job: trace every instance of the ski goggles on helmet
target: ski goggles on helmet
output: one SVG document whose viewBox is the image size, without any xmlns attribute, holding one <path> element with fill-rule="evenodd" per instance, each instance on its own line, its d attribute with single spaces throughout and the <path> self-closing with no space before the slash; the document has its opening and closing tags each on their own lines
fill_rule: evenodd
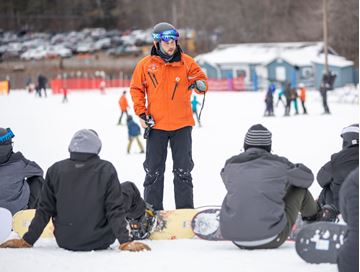
<svg viewBox="0 0 360 272">
<path fill-rule="evenodd" d="M 7 143 L 15 136 L 13 132 L 12 132 L 10 128 L 7 128 L 6 131 L 7 131 L 5 135 L 1 136 L 0 137 L 0 146 L 1 144 L 5 144 Z"/>
<path fill-rule="evenodd" d="M 155 41 L 159 41 L 161 40 L 167 42 L 171 40 L 173 40 L 177 41 L 179 38 L 179 33 L 174 29 L 170 29 L 172 30 L 167 30 L 160 33 L 152 33 L 152 36 Z"/>
</svg>

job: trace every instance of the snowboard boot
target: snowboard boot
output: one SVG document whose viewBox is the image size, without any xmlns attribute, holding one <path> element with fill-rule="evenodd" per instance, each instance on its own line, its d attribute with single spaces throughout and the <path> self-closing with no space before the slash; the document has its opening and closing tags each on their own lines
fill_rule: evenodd
<svg viewBox="0 0 360 272">
<path fill-rule="evenodd" d="M 130 232 L 130 236 L 131 236 L 133 240 L 140 240 L 147 239 L 156 227 L 156 214 L 154 210 L 150 204 L 146 203 L 145 212 L 140 218 L 135 219 L 131 219 L 129 220 Z"/>
</svg>

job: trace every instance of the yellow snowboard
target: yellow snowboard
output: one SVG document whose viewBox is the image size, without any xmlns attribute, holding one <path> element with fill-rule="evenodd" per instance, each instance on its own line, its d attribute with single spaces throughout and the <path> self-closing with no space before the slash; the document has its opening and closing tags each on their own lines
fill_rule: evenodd
<svg viewBox="0 0 360 272">
<path fill-rule="evenodd" d="M 164 211 L 166 210 L 156 212 L 157 220 L 155 230 L 151 234 L 149 239 L 154 240 L 162 240 L 185 239 L 189 239 L 194 237 L 194 232 L 192 231 L 191 224 L 192 219 L 197 212 L 195 209 L 180 209 L 176 210 Z"/>
<path fill-rule="evenodd" d="M 19 234 L 20 238 L 21 237 L 28 231 L 28 228 L 31 222 L 35 215 L 35 209 L 26 209 L 28 210 L 23 210 L 16 213 L 13 217 L 13 221 L 12 226 L 14 231 Z M 53 230 L 54 232 L 54 230 L 54 229 L 52 221 L 51 218 L 49 222 L 43 231 L 40 237 L 43 238 L 50 238 L 54 237 Z"/>
<path fill-rule="evenodd" d="M 192 219 L 197 212 L 195 209 L 177 209 L 179 210 L 161 211 L 156 212 L 157 220 L 155 229 L 148 239 L 157 240 L 187 239 L 194 238 L 194 232 L 192 231 L 191 224 Z M 35 215 L 35 209 L 30 209 L 17 212 L 13 217 L 13 222 L 12 226 L 14 231 L 18 233 L 21 238 L 25 233 L 26 233 L 31 222 Z M 54 231 L 52 220 L 46 226 L 40 238 L 50 238 L 54 237 L 53 231 Z"/>
</svg>

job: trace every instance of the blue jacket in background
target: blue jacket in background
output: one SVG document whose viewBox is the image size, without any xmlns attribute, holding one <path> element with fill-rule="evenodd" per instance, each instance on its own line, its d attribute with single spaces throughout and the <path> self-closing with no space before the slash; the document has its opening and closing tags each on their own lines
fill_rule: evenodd
<svg viewBox="0 0 360 272">
<path fill-rule="evenodd" d="M 128 133 L 129 137 L 135 137 L 139 135 L 140 135 L 140 126 L 131 119 L 132 120 L 128 120 L 127 123 L 128 129 Z"/>
</svg>

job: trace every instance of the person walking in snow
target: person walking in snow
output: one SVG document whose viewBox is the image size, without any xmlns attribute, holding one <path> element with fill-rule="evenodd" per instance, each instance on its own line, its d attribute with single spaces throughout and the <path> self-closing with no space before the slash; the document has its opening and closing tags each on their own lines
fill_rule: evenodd
<svg viewBox="0 0 360 272">
<path fill-rule="evenodd" d="M 317 175 L 317 180 L 322 189 L 318 199 L 320 206 L 323 207 L 324 212 L 322 216 L 326 221 L 336 221 L 339 213 L 339 191 L 341 186 L 348 174 L 356 168 L 359 164 L 359 124 L 354 124 L 342 129 L 341 136 L 343 140 L 342 150 L 332 155 L 330 161 L 321 167 Z"/>
<path fill-rule="evenodd" d="M 272 135 L 270 131 L 261 124 L 257 124 L 250 127 L 245 136 L 244 145 L 245 152 L 236 155 L 227 160 L 224 167 L 220 172 L 227 191 L 226 197 L 223 201 L 220 214 L 220 227 L 223 238 L 231 241 L 240 248 L 247 249 L 265 249 L 276 248 L 283 244 L 288 238 L 299 212 L 300 212 L 304 220 L 311 221 L 316 220 L 319 212 L 318 206 L 308 189 L 312 184 L 314 177 L 312 171 L 301 163 L 294 164 L 286 158 L 271 153 Z"/>
<path fill-rule="evenodd" d="M 274 116 L 273 95 L 273 94 L 275 91 L 275 86 L 274 84 L 270 84 L 266 94 L 265 100 L 266 108 L 264 114 L 264 116 Z"/>
<path fill-rule="evenodd" d="M 128 118 L 128 111 L 129 105 L 126 96 L 127 91 L 123 91 L 123 92 L 118 102 L 120 108 L 121 114 L 118 121 L 118 125 L 121 125 L 121 121 L 124 114 L 124 113 L 126 114 L 126 118 Z"/>
<path fill-rule="evenodd" d="M 194 166 L 192 158 L 192 128 L 195 124 L 192 113 L 190 99 L 192 88 L 199 94 L 204 94 L 207 90 L 207 77 L 193 58 L 183 52 L 178 42 L 179 34 L 175 27 L 168 23 L 163 22 L 154 26 L 152 34 L 153 38 L 153 46 L 151 50 L 151 55 L 144 58 L 137 64 L 131 80 L 130 89 L 136 115 L 140 117 L 141 126 L 145 128 L 153 126 L 148 136 L 146 148 L 146 156 L 144 167 L 146 173 L 144 185 L 144 200 L 153 205 L 155 210 L 163 210 L 163 194 L 165 165 L 167 154 L 167 149 L 169 142 L 172 151 L 174 179 L 175 203 L 177 209 L 194 207 L 193 200 L 193 186 L 191 172 Z"/>
<path fill-rule="evenodd" d="M 14 239 L 3 243 L 0 247 L 26 248 L 31 247 L 38 239 L 51 217 L 54 225 L 54 234 L 58 245 L 62 248 L 75 251 L 86 251 L 106 249 L 117 239 L 120 243 L 119 250 L 135 251 L 150 250 L 147 245 L 139 242 L 133 242 L 128 230 L 126 219 L 146 218 L 146 203 L 141 199 L 139 191 L 133 183 L 127 182 L 120 184 L 114 167 L 110 162 L 100 159 L 98 155 L 101 149 L 102 144 L 96 132 L 90 129 L 84 129 L 74 133 L 69 146 L 70 158 L 55 163 L 48 169 L 35 216 L 30 225 L 27 233 L 25 233 L 22 239 Z"/>
<path fill-rule="evenodd" d="M 303 83 L 301 83 L 299 84 L 300 94 L 299 96 L 303 110 L 303 114 L 307 114 L 307 110 L 305 106 L 306 96 L 306 91 L 305 87 Z"/>
<path fill-rule="evenodd" d="M 134 140 L 136 140 L 140 150 L 140 153 L 144 153 L 144 149 L 140 139 L 139 140 L 140 131 L 141 133 L 140 127 L 133 119 L 131 115 L 130 114 L 127 118 L 128 135 L 129 139 L 128 140 L 127 153 L 130 154 L 131 147 Z"/>
<path fill-rule="evenodd" d="M 291 104 L 292 100 L 291 85 L 289 82 L 287 83 L 286 84 L 284 95 L 286 100 L 285 112 L 284 116 L 289 116 L 290 114 Z"/>
<path fill-rule="evenodd" d="M 196 95 L 193 95 L 193 100 L 192 98 L 191 103 L 193 115 L 195 115 L 198 123 L 199 127 L 201 127 L 201 124 L 198 111 L 197 110 L 197 106 L 200 105 L 201 107 L 201 104 L 197 99 Z"/>
<path fill-rule="evenodd" d="M 5 129 L 0 127 L 0 207 L 3 207 L 9 210 L 13 215 L 20 210 L 36 208 L 41 189 L 44 181 L 43 176 L 43 171 L 38 164 L 25 158 L 21 152 L 13 153 L 13 144 L 12 139 L 15 135 L 10 128 Z"/>
<path fill-rule="evenodd" d="M 298 105 L 298 94 L 296 88 L 297 87 L 293 87 L 292 89 L 291 87 L 291 101 L 292 101 L 294 105 L 295 113 L 297 115 L 299 114 Z"/>
</svg>

